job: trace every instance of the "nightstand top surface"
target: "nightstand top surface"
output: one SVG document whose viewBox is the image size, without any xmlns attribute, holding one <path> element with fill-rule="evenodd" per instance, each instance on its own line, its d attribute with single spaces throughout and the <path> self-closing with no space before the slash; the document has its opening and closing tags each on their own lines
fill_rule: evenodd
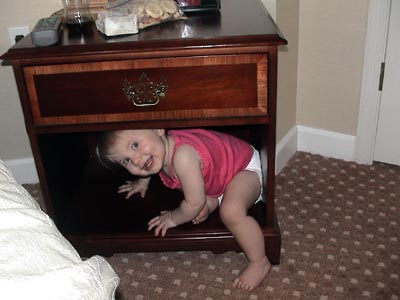
<svg viewBox="0 0 400 300">
<path fill-rule="evenodd" d="M 94 53 L 109 53 L 129 51 L 142 51 L 162 49 L 179 49 L 213 47 L 223 47 L 247 45 L 279 45 L 286 44 L 286 40 L 281 35 L 273 20 L 259 0 L 221 0 L 221 11 L 214 12 L 187 14 L 188 19 L 168 22 L 141 30 L 138 34 L 111 37 L 107 37 L 96 30 L 94 23 L 90 34 L 79 36 L 70 36 L 66 27 L 61 34 L 59 43 L 55 45 L 46 47 L 38 47 L 32 44 L 30 34 L 8 50 L 0 59 L 8 60 L 66 55 L 82 55 Z"/>
</svg>

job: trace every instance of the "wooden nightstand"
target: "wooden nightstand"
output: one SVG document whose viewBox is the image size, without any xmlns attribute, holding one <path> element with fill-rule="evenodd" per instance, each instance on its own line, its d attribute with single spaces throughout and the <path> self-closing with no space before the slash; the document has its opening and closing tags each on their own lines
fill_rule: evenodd
<svg viewBox="0 0 400 300">
<path fill-rule="evenodd" d="M 279 263 L 281 238 L 274 210 L 275 144 L 277 64 L 277 46 L 287 43 L 259 1 L 223 0 L 221 11 L 192 15 L 186 20 L 167 23 L 142 30 L 139 34 L 109 38 L 105 37 L 95 29 L 82 36 L 71 36 L 65 27 L 58 45 L 47 47 L 35 47 L 28 35 L 0 58 L 10 61 L 14 69 L 27 129 L 47 208 L 60 230 L 83 255 L 98 254 L 108 255 L 117 252 L 186 250 L 210 250 L 217 252 L 240 250 L 230 233 L 225 229 L 216 212 L 205 222 L 199 225 L 186 224 L 168 231 L 167 237 L 160 238 L 147 231 L 147 221 L 161 210 L 174 208 L 182 198 L 180 192 L 166 189 L 155 177 L 145 199 L 137 197 L 127 200 L 116 192 L 118 185 L 130 178 L 128 173 L 103 168 L 97 161 L 94 154 L 95 138 L 100 131 L 133 128 L 177 128 L 202 127 L 227 132 L 247 140 L 263 153 L 265 202 L 254 206 L 250 211 L 262 225 L 268 256 L 273 263 Z"/>
</svg>

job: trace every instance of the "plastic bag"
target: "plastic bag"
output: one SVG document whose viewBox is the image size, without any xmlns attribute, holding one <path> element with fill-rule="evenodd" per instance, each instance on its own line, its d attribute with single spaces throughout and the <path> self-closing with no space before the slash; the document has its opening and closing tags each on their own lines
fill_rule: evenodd
<svg viewBox="0 0 400 300">
<path fill-rule="evenodd" d="M 122 13 L 130 13 L 137 16 L 138 28 L 141 29 L 151 26 L 170 21 L 174 21 L 188 18 L 184 14 L 179 8 L 177 4 L 174 0 L 118 0 L 116 1 L 108 3 L 105 8 L 109 11 L 117 12 Z"/>
<path fill-rule="evenodd" d="M 108 12 L 104 13 L 99 13 L 97 17 L 96 24 L 97 29 L 107 36 L 113 36 L 127 34 L 133 34 L 138 33 L 137 20 L 137 16 L 131 13 L 115 12 Z"/>
</svg>

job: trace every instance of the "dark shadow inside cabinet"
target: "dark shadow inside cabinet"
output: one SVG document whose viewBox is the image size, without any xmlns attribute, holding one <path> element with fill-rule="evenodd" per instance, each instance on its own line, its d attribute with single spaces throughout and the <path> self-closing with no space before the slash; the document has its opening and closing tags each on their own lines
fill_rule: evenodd
<svg viewBox="0 0 400 300">
<path fill-rule="evenodd" d="M 62 233 L 68 235 L 99 235 L 127 234 L 147 232 L 147 223 L 153 217 L 158 215 L 160 211 L 173 209 L 178 206 L 183 197 L 181 191 L 165 188 L 158 176 L 153 176 L 145 199 L 136 194 L 127 200 L 124 194 L 117 194 L 117 188 L 127 180 L 135 180 L 134 176 L 122 169 L 113 169 L 105 166 L 99 162 L 95 154 L 96 143 L 99 132 L 74 132 L 72 133 L 49 133 L 38 135 L 38 143 L 45 172 L 48 190 L 51 199 L 45 199 L 46 205 L 51 205 L 54 212 L 53 218 Z M 247 125 L 245 126 L 232 126 L 210 127 L 205 129 L 220 131 L 236 136 L 252 144 L 256 149 L 266 151 L 266 146 L 263 142 L 267 140 L 266 125 Z M 198 225 L 188 223 L 168 231 L 170 232 L 213 232 L 225 230 L 216 210 L 206 221 Z M 255 217 L 261 225 L 265 225 L 266 209 L 265 203 L 261 202 L 252 207 L 249 213 Z"/>
</svg>

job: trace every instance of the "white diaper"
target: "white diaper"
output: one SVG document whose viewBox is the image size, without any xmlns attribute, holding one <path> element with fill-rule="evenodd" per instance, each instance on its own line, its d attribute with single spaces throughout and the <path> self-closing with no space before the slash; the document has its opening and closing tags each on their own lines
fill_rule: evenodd
<svg viewBox="0 0 400 300">
<path fill-rule="evenodd" d="M 261 187 L 260 193 L 258 197 L 255 202 L 256 203 L 257 203 L 262 200 L 263 190 L 262 170 L 261 163 L 260 155 L 259 151 L 252 147 L 253 149 L 253 155 L 249 163 L 245 169 L 246 170 L 255 172 L 258 175 Z M 223 194 L 218 197 L 217 198 L 220 205 L 224 195 Z"/>
</svg>

